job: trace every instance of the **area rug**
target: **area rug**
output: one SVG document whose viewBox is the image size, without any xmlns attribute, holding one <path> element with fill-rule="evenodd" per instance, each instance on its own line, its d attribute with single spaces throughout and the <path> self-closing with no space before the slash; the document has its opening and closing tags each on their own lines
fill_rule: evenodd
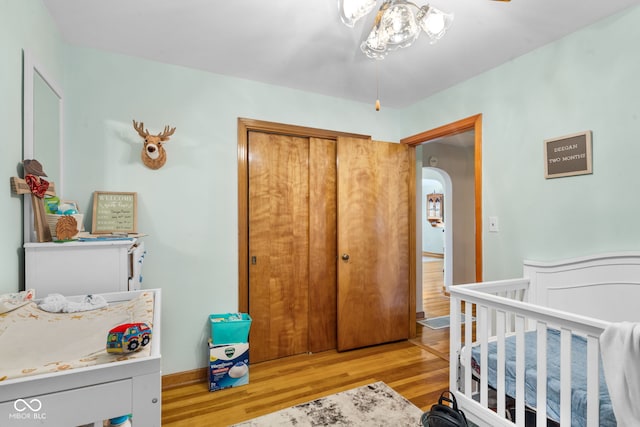
<svg viewBox="0 0 640 427">
<path fill-rule="evenodd" d="M 443 316 L 425 319 L 419 320 L 416 322 L 422 325 L 428 327 L 432 329 L 437 329 L 448 328 L 450 325 L 450 315 L 445 315 L 447 316 Z M 461 313 L 461 322 L 465 322 L 465 315 Z M 471 321 L 475 321 L 475 317 L 473 317 Z"/>
<path fill-rule="evenodd" d="M 380 427 L 395 426 L 421 426 L 422 411 L 383 382 L 377 382 L 371 384 L 342 392 L 301 404 L 237 424 L 231 427 L 261 427 L 284 426 L 308 427 L 325 426 L 376 426 Z"/>
</svg>

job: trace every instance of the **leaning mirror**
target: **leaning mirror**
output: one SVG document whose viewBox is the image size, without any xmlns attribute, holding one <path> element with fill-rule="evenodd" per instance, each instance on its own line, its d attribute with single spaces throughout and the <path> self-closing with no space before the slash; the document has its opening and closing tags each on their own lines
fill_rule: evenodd
<svg viewBox="0 0 640 427">
<path fill-rule="evenodd" d="M 42 164 L 47 176 L 47 180 L 54 182 L 57 194 L 63 194 L 63 150 L 62 127 L 63 98 L 61 89 L 55 81 L 32 56 L 29 51 L 24 51 L 23 91 L 24 89 L 23 112 L 24 127 L 23 134 L 23 159 L 37 159 Z M 24 197 L 24 242 L 36 241 L 33 223 L 33 212 L 30 198 Z"/>
</svg>

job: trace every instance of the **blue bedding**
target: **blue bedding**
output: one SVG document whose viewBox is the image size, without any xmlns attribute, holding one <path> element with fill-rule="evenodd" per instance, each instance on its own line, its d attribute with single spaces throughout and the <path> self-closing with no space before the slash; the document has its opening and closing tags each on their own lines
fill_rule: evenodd
<svg viewBox="0 0 640 427">
<path fill-rule="evenodd" d="M 586 425 L 586 411 L 587 397 L 586 388 L 587 344 L 585 338 L 573 335 L 572 340 L 572 367 L 571 372 L 572 382 L 571 403 L 572 415 L 572 426 L 581 427 Z M 547 334 L 547 417 L 557 422 L 560 422 L 560 334 L 558 330 L 549 328 Z M 537 340 L 535 331 L 525 333 L 525 399 L 526 405 L 532 408 L 536 407 L 537 368 L 536 353 Z M 602 368 L 600 362 L 600 427 L 616 427 L 616 422 Z M 511 397 L 515 397 L 515 336 L 510 336 L 505 339 L 506 367 L 505 371 L 506 381 L 506 394 Z M 489 342 L 488 347 L 489 363 L 487 383 L 495 390 L 497 381 L 497 342 Z M 472 363 L 475 368 L 480 366 L 480 346 L 474 346 L 472 352 Z"/>
</svg>

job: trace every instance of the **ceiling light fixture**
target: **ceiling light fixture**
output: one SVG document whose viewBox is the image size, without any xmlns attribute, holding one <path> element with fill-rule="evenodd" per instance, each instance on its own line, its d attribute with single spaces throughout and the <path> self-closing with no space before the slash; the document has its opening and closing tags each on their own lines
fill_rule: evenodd
<svg viewBox="0 0 640 427">
<path fill-rule="evenodd" d="M 435 43 L 444 35 L 451 25 L 454 17 L 452 13 L 446 13 L 429 5 L 419 6 L 409 1 L 403 0 L 385 0 L 377 13 L 370 33 L 360 46 L 362 51 L 370 58 L 383 60 L 389 51 L 410 46 L 420 35 L 421 30 L 427 34 L 431 44 Z M 337 0 L 341 18 L 344 24 L 350 27 L 354 27 L 355 23 L 374 9 L 376 4 L 376 0 Z"/>
</svg>

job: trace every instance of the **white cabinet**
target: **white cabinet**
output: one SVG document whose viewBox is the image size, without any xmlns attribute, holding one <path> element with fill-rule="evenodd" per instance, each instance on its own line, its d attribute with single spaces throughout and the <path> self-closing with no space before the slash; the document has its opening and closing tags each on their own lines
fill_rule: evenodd
<svg viewBox="0 0 640 427">
<path fill-rule="evenodd" d="M 25 289 L 35 289 L 38 299 L 52 293 L 67 295 L 77 295 L 134 290 L 139 289 L 142 278 L 142 264 L 145 253 L 143 242 L 134 238 L 125 240 L 81 241 L 58 243 L 25 243 Z"/>
</svg>

